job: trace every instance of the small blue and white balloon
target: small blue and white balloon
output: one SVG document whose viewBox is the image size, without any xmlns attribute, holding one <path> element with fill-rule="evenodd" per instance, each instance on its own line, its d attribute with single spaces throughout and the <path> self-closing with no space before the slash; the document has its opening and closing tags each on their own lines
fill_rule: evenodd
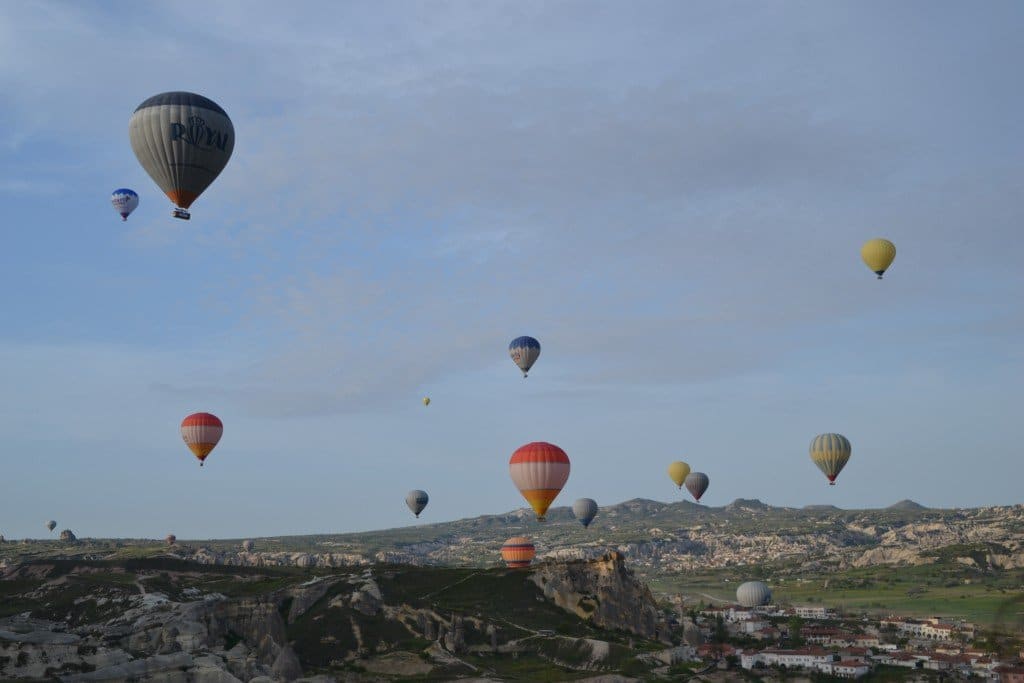
<svg viewBox="0 0 1024 683">
<path fill-rule="evenodd" d="M 509 346 L 509 353 L 512 360 L 521 370 L 525 379 L 528 372 L 536 361 L 540 354 L 540 343 L 535 338 L 527 336 L 521 336 L 513 340 Z"/>
<path fill-rule="evenodd" d="M 139 203 L 139 199 L 137 193 L 130 189 L 122 188 L 114 191 L 111 196 L 111 202 L 114 208 L 121 216 L 123 221 L 126 221 L 128 216 L 136 209 Z"/>
</svg>

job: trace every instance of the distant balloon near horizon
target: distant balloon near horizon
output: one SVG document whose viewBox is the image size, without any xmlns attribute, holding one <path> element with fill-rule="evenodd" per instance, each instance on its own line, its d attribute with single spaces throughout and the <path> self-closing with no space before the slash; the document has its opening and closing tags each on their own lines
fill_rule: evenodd
<svg viewBox="0 0 1024 683">
<path fill-rule="evenodd" d="M 232 122 L 224 110 L 217 104 L 204 96 L 184 91 L 174 91 L 159 94 L 149 98 L 138 106 L 129 121 L 129 138 L 131 146 L 140 164 L 176 207 L 172 215 L 186 220 L 190 218 L 189 208 L 223 170 L 231 157 L 235 141 L 235 134 Z"/>
<path fill-rule="evenodd" d="M 709 483 L 709 479 L 707 475 L 701 472 L 692 472 L 686 476 L 684 484 L 687 489 L 699 504 L 699 502 L 702 496 L 707 490 Z"/>
<path fill-rule="evenodd" d="M 575 501 L 572 508 L 574 515 L 581 524 L 587 529 L 595 517 L 598 511 L 598 505 L 593 499 L 587 498 L 582 498 Z"/>
<path fill-rule="evenodd" d="M 529 336 L 521 336 L 512 340 L 509 346 L 509 355 L 522 372 L 524 378 L 528 377 L 528 373 L 540 355 L 541 347 L 538 340 Z"/>
<path fill-rule="evenodd" d="M 220 419 L 210 413 L 202 412 L 189 415 L 182 421 L 180 430 L 182 438 L 188 447 L 199 461 L 202 467 L 206 458 L 217 445 L 223 434 L 223 425 Z"/>
<path fill-rule="evenodd" d="M 514 452 L 509 462 L 510 475 L 517 488 L 534 510 L 538 521 L 544 521 L 546 512 L 567 481 L 570 473 L 570 462 L 566 452 L 556 445 L 545 442 L 532 442 L 521 447 Z"/>
<path fill-rule="evenodd" d="M 254 547 L 254 542 L 251 540 L 246 540 L 242 542 L 242 547 L 245 552 L 251 552 Z"/>
<path fill-rule="evenodd" d="M 867 241 L 862 247 L 861 254 L 864 263 L 877 275 L 877 279 L 883 279 L 883 275 L 893 262 L 896 254 L 896 246 L 890 241 L 883 238 L 876 238 Z"/>
<path fill-rule="evenodd" d="M 56 527 L 58 523 L 54 520 L 49 520 L 45 525 L 48 530 L 52 532 Z"/>
<path fill-rule="evenodd" d="M 835 433 L 827 433 L 816 436 L 812 441 L 809 450 L 811 459 L 815 464 L 826 476 L 830 485 L 835 485 L 835 480 L 849 460 L 852 454 L 852 446 L 850 442 L 845 436 Z"/>
<path fill-rule="evenodd" d="M 169 534 L 165 539 L 166 544 L 169 546 L 173 546 L 176 542 L 176 536 L 173 534 Z"/>
<path fill-rule="evenodd" d="M 763 581 L 749 581 L 742 584 L 737 588 L 736 593 L 737 602 L 744 607 L 756 607 L 766 605 L 771 602 L 772 594 L 768 586 Z"/>
<path fill-rule="evenodd" d="M 421 400 L 424 406 L 429 406 L 431 402 L 431 401 L 430 397 L 425 397 Z"/>
<path fill-rule="evenodd" d="M 429 496 L 424 490 L 411 490 L 406 496 L 405 500 L 406 504 L 414 514 L 417 519 L 420 514 L 425 508 L 429 501 Z"/>
<path fill-rule="evenodd" d="M 517 536 L 508 539 L 501 547 L 501 556 L 509 568 L 525 568 L 529 566 L 536 555 L 536 551 L 534 543 L 527 537 Z"/>
<path fill-rule="evenodd" d="M 122 218 L 125 222 L 129 215 L 138 207 L 139 201 L 139 197 L 133 190 L 126 188 L 121 188 L 114 191 L 111 196 L 111 202 L 114 208 Z"/>
<path fill-rule="evenodd" d="M 668 468 L 668 475 L 677 486 L 677 488 L 681 489 L 685 482 L 686 478 L 689 474 L 691 470 L 690 466 L 686 463 L 681 461 L 675 461 L 670 464 Z"/>
</svg>

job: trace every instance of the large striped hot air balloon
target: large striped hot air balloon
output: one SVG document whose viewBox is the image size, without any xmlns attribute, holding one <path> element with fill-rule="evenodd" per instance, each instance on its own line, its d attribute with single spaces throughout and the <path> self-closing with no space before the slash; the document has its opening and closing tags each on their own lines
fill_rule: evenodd
<svg viewBox="0 0 1024 683">
<path fill-rule="evenodd" d="M 740 585 L 737 589 L 736 594 L 737 602 L 744 607 L 754 607 L 766 605 L 770 603 L 772 596 L 771 590 L 764 582 L 758 581 L 749 581 Z"/>
<path fill-rule="evenodd" d="M 509 353 L 511 358 L 514 362 L 521 370 L 524 378 L 527 377 L 529 371 L 538 358 L 541 350 L 541 348 L 538 340 L 529 336 L 523 336 L 513 339 L 509 346 Z"/>
<path fill-rule="evenodd" d="M 840 434 L 832 433 L 817 435 L 812 441 L 809 449 L 811 459 L 828 478 L 830 485 L 835 485 L 835 479 L 847 463 L 852 453 L 852 447 L 848 439 Z"/>
<path fill-rule="evenodd" d="M 151 97 L 138 106 L 129 122 L 129 137 L 132 148 L 141 165 L 176 207 L 172 215 L 186 220 L 190 218 L 188 208 L 224 169 L 233 151 L 235 136 L 232 122 L 223 109 L 210 99 L 194 93 L 177 91 L 162 93 Z"/>
<path fill-rule="evenodd" d="M 181 422 L 181 436 L 188 447 L 199 460 L 202 467 L 205 459 L 218 443 L 223 433 L 223 425 L 220 419 L 209 413 L 203 413 L 190 414 Z"/>
<path fill-rule="evenodd" d="M 862 258 L 866 265 L 877 275 L 877 279 L 882 279 L 884 273 L 892 263 L 896 254 L 896 250 L 895 246 L 891 241 L 881 238 L 876 238 L 868 241 L 862 246 L 861 252 Z"/>
<path fill-rule="evenodd" d="M 690 466 L 686 463 L 681 461 L 675 461 L 670 464 L 668 468 L 668 475 L 677 486 L 678 488 L 682 488 L 685 481 L 691 470 Z"/>
<path fill-rule="evenodd" d="M 707 475 L 701 472 L 692 472 L 686 476 L 684 484 L 687 489 L 698 503 L 708 487 L 709 483 L 709 479 Z"/>
<path fill-rule="evenodd" d="M 523 496 L 535 511 L 538 521 L 544 521 L 546 512 L 567 481 L 570 471 L 570 462 L 566 453 L 556 445 L 544 442 L 532 442 L 521 447 L 514 452 L 509 463 L 511 478 Z"/>
<path fill-rule="evenodd" d="M 528 537 L 512 537 L 505 542 L 501 548 L 501 556 L 509 568 L 523 568 L 528 567 L 536 554 L 535 544 Z"/>
</svg>

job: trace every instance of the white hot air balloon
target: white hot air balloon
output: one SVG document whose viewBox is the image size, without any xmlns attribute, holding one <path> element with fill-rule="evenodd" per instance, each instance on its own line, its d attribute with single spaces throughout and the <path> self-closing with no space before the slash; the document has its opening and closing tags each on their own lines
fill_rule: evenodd
<svg viewBox="0 0 1024 683">
<path fill-rule="evenodd" d="M 133 190 L 126 188 L 121 188 L 114 191 L 111 196 L 111 203 L 114 208 L 122 218 L 125 222 L 129 215 L 138 207 L 139 201 L 139 197 Z"/>
<path fill-rule="evenodd" d="M 176 207 L 172 215 L 186 220 L 190 218 L 189 207 L 207 188 L 226 166 L 233 150 L 235 139 L 233 124 L 223 109 L 210 99 L 194 93 L 177 91 L 161 93 L 146 100 L 136 109 L 129 122 L 129 137 L 132 148 L 141 165 Z"/>
</svg>

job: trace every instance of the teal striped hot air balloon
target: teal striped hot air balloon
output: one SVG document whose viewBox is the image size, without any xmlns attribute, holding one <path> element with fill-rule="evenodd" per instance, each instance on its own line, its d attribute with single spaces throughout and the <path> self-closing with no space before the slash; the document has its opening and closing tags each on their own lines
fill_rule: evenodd
<svg viewBox="0 0 1024 683">
<path fill-rule="evenodd" d="M 835 479 L 845 466 L 851 457 L 852 449 L 850 442 L 845 436 L 835 433 L 827 433 L 816 436 L 812 441 L 810 447 L 810 458 L 827 477 L 830 485 L 835 485 Z"/>
</svg>

